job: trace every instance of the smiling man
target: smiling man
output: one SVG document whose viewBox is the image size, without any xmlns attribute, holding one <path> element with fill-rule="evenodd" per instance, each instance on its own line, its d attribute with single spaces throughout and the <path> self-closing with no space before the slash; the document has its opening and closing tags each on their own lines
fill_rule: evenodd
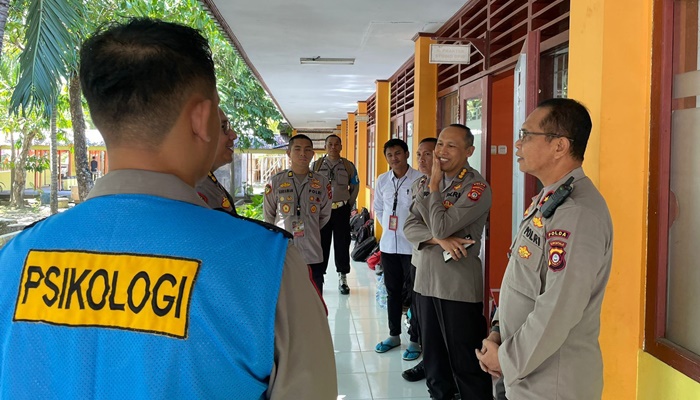
<svg viewBox="0 0 700 400">
<path fill-rule="evenodd" d="M 221 123 L 221 135 L 218 137 L 217 150 L 213 164 L 207 176 L 199 180 L 195 188 L 198 194 L 207 204 L 211 208 L 216 210 L 223 211 L 235 216 L 237 214 L 235 209 L 234 200 L 227 190 L 220 184 L 214 173 L 218 168 L 231 163 L 233 159 L 234 145 L 237 135 L 231 127 L 230 122 L 223 110 L 219 106 L 218 113 Z"/>
<path fill-rule="evenodd" d="M 313 144 L 308 136 L 300 134 L 292 137 L 289 142 L 287 153 L 291 161 L 291 168 L 280 172 L 272 177 L 265 188 L 264 203 L 264 216 L 265 222 L 274 224 L 293 234 L 295 246 L 300 250 L 312 271 L 312 277 L 321 295 L 323 294 L 323 286 L 325 269 L 323 263 L 323 252 L 321 244 L 321 230 L 330 220 L 331 212 L 332 190 L 329 181 L 321 174 L 311 171 L 309 167 L 310 161 L 314 155 Z"/>
<path fill-rule="evenodd" d="M 491 190 L 483 177 L 469 165 L 468 159 L 474 152 L 473 135 L 465 125 L 453 124 L 442 130 L 436 144 L 430 176 L 419 181 L 405 228 L 406 236 L 416 250 L 413 262 L 417 269 L 414 290 L 418 295 L 416 299 L 423 346 L 423 359 L 428 389 L 433 399 L 452 399 L 458 394 L 464 399 L 491 399 L 491 379 L 480 368 L 474 353 L 481 345 L 481 341 L 486 335 L 486 321 L 483 315 L 483 287 L 482 264 L 479 257 L 481 238 L 491 205 Z M 442 252 L 447 252 L 451 258 L 446 262 Z M 465 245 L 472 245 L 466 250 Z"/>
</svg>

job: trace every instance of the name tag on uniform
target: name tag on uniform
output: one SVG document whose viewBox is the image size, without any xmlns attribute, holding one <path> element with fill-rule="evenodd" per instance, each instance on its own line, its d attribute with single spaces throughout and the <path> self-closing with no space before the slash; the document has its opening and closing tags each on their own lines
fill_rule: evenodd
<svg viewBox="0 0 700 400">
<path fill-rule="evenodd" d="M 398 227 L 398 218 L 396 215 L 392 215 L 389 219 L 389 230 L 396 231 Z"/>
<path fill-rule="evenodd" d="M 292 221 L 292 229 L 294 237 L 304 237 L 304 222 L 300 220 L 294 220 L 296 221 Z"/>
</svg>

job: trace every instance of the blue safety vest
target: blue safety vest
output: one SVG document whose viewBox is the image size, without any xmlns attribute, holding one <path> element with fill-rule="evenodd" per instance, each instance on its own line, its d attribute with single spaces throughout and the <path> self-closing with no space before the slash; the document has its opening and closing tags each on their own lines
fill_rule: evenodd
<svg viewBox="0 0 700 400">
<path fill-rule="evenodd" d="M 131 194 L 97 197 L 39 223 L 17 236 L 0 251 L 0 396 L 4 398 L 137 398 L 150 399 L 195 398 L 260 399 L 267 389 L 274 360 L 274 328 L 276 309 L 288 239 L 253 223 L 192 204 L 148 195 Z"/>
</svg>

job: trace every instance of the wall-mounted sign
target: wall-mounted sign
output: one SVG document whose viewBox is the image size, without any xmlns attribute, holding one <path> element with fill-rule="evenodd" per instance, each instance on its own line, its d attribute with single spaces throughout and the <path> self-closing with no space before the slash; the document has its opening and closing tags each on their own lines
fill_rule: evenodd
<svg viewBox="0 0 700 400">
<path fill-rule="evenodd" d="M 358 114 L 357 116 L 356 114 L 355 121 L 358 122 L 368 122 L 369 120 L 369 116 L 365 114 Z"/>
<path fill-rule="evenodd" d="M 469 44 L 464 45 L 444 44 L 430 44 L 430 53 L 429 62 L 435 64 L 469 64 L 470 62 L 471 45 Z"/>
</svg>

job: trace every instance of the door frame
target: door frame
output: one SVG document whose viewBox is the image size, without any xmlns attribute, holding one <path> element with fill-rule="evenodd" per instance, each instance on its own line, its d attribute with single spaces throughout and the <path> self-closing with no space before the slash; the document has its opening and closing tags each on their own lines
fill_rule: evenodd
<svg viewBox="0 0 700 400">
<path fill-rule="evenodd" d="M 466 125 L 466 107 L 465 100 L 481 96 L 482 100 L 482 113 L 481 156 L 482 164 L 479 171 L 486 181 L 490 182 L 491 144 L 490 132 L 491 124 L 491 98 L 492 76 L 487 75 L 463 85 L 459 87 L 459 120 L 461 124 Z M 483 312 L 490 326 L 490 252 L 490 223 L 488 218 L 485 227 L 485 234 L 483 246 L 484 257 L 483 258 Z"/>
</svg>

